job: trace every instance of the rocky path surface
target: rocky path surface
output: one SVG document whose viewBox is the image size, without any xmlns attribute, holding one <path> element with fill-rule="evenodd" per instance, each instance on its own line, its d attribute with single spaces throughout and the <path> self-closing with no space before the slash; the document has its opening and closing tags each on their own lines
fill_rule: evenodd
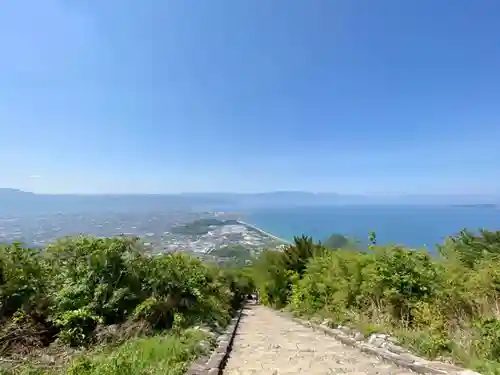
<svg viewBox="0 0 500 375">
<path fill-rule="evenodd" d="M 357 348 L 345 346 L 334 338 L 321 334 L 279 315 L 275 312 L 265 307 L 258 305 L 250 305 L 245 310 L 240 322 L 231 353 L 223 373 L 225 375 L 248 375 L 252 374 L 273 375 L 295 374 L 314 375 L 333 374 L 370 375 L 374 374 L 405 375 L 412 373 L 375 357 L 363 353 Z"/>
</svg>

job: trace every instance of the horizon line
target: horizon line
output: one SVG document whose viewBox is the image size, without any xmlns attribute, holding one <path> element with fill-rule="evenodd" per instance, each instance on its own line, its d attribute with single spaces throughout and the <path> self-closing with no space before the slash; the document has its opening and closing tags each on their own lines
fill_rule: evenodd
<svg viewBox="0 0 500 375">
<path fill-rule="evenodd" d="M 180 192 L 151 193 L 143 192 L 136 193 L 132 192 L 128 193 L 113 193 L 109 192 L 97 193 L 80 193 L 76 192 L 60 193 L 39 193 L 31 191 L 27 191 L 16 188 L 0 188 L 0 192 L 6 190 L 16 193 L 35 195 L 68 196 L 139 196 L 143 195 L 150 196 L 172 196 L 205 195 L 236 195 L 241 196 L 275 194 L 295 194 L 320 195 L 335 195 L 340 197 L 344 196 L 357 197 L 384 197 L 388 198 L 393 197 L 452 197 L 456 196 L 479 197 L 491 197 L 500 198 L 500 193 L 452 193 L 448 194 L 442 193 L 386 193 L 382 192 L 362 193 L 340 193 L 332 191 L 317 192 L 305 190 L 274 190 L 254 192 L 209 191 L 201 192 L 186 191 Z"/>
</svg>

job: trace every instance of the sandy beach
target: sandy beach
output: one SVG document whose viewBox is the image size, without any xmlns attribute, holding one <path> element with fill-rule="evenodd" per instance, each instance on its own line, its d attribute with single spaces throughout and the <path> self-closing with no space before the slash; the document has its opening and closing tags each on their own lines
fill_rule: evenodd
<svg viewBox="0 0 500 375">
<path fill-rule="evenodd" d="M 243 221 L 239 220 L 237 222 L 242 225 L 246 226 L 255 230 L 261 233 L 262 234 L 272 238 L 278 241 L 282 242 L 286 244 L 291 244 L 291 242 L 287 240 L 274 235 L 263 230 L 253 225 Z"/>
</svg>

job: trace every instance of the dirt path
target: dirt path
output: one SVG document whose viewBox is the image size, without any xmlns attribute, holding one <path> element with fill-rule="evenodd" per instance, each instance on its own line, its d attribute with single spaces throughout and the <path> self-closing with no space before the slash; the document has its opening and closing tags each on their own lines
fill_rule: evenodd
<svg viewBox="0 0 500 375">
<path fill-rule="evenodd" d="M 251 305 L 244 312 L 234 341 L 233 348 L 223 373 L 225 375 L 239 375 L 260 374 L 265 375 L 302 374 L 306 375 L 333 374 L 370 375 L 374 374 L 405 375 L 413 373 L 385 362 L 375 357 L 369 356 L 354 348 L 345 346 L 331 337 L 321 334 L 281 316 L 269 309 L 258 305 Z"/>
</svg>

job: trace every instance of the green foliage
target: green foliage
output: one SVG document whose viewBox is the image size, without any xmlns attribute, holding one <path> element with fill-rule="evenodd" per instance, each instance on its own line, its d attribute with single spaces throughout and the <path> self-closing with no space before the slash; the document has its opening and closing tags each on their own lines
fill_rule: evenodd
<svg viewBox="0 0 500 375">
<path fill-rule="evenodd" d="M 412 318 L 411 310 L 416 302 L 429 300 L 438 288 L 438 276 L 437 267 L 425 251 L 413 251 L 397 246 L 390 247 L 379 247 L 375 249 L 375 254 L 370 265 L 364 267 L 361 288 L 362 295 L 368 303 L 389 308 L 394 318 L 410 323 Z"/>
<path fill-rule="evenodd" d="M 211 251 L 211 255 L 214 255 L 219 257 L 238 258 L 251 259 L 250 254 L 250 250 L 244 246 L 236 244 L 237 245 L 228 245 Z"/>
<path fill-rule="evenodd" d="M 255 287 L 249 269 L 224 269 L 203 263 L 195 258 L 183 253 L 173 253 L 154 256 L 142 250 L 136 239 L 124 237 L 110 238 L 83 237 L 63 238 L 40 252 L 23 247 L 18 244 L 0 247 L 0 340 L 1 356 L 13 354 L 20 350 L 31 351 L 35 346 L 40 348 L 54 343 L 57 338 L 62 345 L 91 348 L 99 342 L 99 332 L 105 332 L 107 327 L 117 327 L 120 332 L 135 326 L 142 327 L 138 332 L 153 333 L 171 329 L 181 333 L 187 328 L 194 325 L 208 325 L 217 328 L 228 323 L 233 312 Z M 110 362 L 102 362 L 111 369 L 108 373 L 121 373 L 129 362 L 127 358 L 118 356 Z M 107 373 L 102 369 L 96 369 L 85 362 L 70 370 L 76 374 Z M 117 337 L 131 336 L 117 333 Z"/>
<path fill-rule="evenodd" d="M 212 226 L 220 226 L 233 224 L 237 224 L 237 221 L 233 220 L 222 220 L 211 218 L 205 218 L 203 219 L 199 219 L 187 224 L 183 225 L 179 225 L 171 228 L 171 232 L 173 233 L 187 235 L 195 235 L 195 236 L 207 234 L 210 230 Z"/>
<path fill-rule="evenodd" d="M 46 289 L 45 277 L 40 262 L 39 252 L 29 249 L 22 248 L 20 244 L 16 243 L 9 246 L 0 246 L 0 318 L 9 317 L 19 309 L 27 312 L 34 308 L 34 305 L 42 299 Z"/>
<path fill-rule="evenodd" d="M 309 259 L 316 255 L 324 254 L 325 249 L 322 245 L 314 243 L 311 237 L 303 236 L 299 237 L 294 237 L 294 243 L 283 248 L 284 260 L 284 265 L 286 270 L 302 275 L 304 272 Z"/>
<path fill-rule="evenodd" d="M 346 310 L 353 306 L 357 306 L 359 302 L 358 297 L 360 293 L 361 272 L 363 263 L 362 258 L 368 258 L 368 255 L 349 252 L 344 253 L 335 251 L 326 253 L 322 256 L 316 257 L 310 260 L 305 275 L 293 285 L 290 301 L 291 307 L 298 312 L 309 315 L 319 312 L 334 317 L 337 322 L 345 319 Z"/>
<path fill-rule="evenodd" d="M 500 232 L 480 231 L 477 235 L 463 230 L 459 235 L 447 239 L 439 249 L 441 256 L 433 258 L 427 252 L 409 249 L 399 246 L 377 246 L 375 233 L 370 233 L 370 251 L 358 252 L 347 250 L 327 251 L 307 237 L 297 238 L 294 244 L 285 248 L 284 252 L 265 252 L 255 264 L 255 282 L 263 303 L 273 306 L 284 307 L 305 316 L 326 318 L 334 322 L 354 325 L 366 333 L 378 331 L 390 333 L 398 337 L 403 344 L 428 357 L 447 356 L 464 365 L 475 368 L 485 373 L 500 374 L 500 316 L 498 306 L 500 299 Z"/>
<path fill-rule="evenodd" d="M 209 347 L 203 348 L 198 343 L 207 337 L 201 332 L 194 330 L 188 330 L 179 335 L 167 335 L 148 338 L 140 338 L 130 341 L 110 352 L 106 352 L 99 355 L 83 357 L 73 362 L 68 371 L 68 375 L 102 375 L 145 374 L 180 375 L 185 373 L 187 364 L 198 355 L 204 354 Z"/>
<path fill-rule="evenodd" d="M 135 242 L 128 238 L 104 238 L 78 237 L 63 239 L 50 246 L 43 254 L 43 259 L 48 265 L 50 276 L 49 285 L 54 292 L 52 309 L 56 320 L 68 311 L 85 309 L 102 318 L 107 325 L 121 322 L 134 308 L 139 301 L 144 298 L 142 294 L 141 277 L 137 273 L 136 266 L 141 264 L 142 260 L 134 248 Z"/>
<path fill-rule="evenodd" d="M 235 245 L 229 245 L 212 250 L 208 255 L 213 256 L 226 260 L 222 264 L 239 267 L 244 267 L 250 264 L 254 261 L 254 256 L 252 250 L 242 245 L 237 244 Z"/>
<path fill-rule="evenodd" d="M 248 268 L 240 268 L 224 269 L 221 274 L 229 285 L 230 290 L 233 296 L 231 303 L 232 308 L 235 309 L 243 303 L 247 296 L 255 291 L 255 285 L 252 274 L 252 269 L 247 267 Z"/>
<path fill-rule="evenodd" d="M 447 335 L 443 332 L 437 332 L 427 329 L 420 330 L 402 330 L 398 332 L 398 337 L 401 343 L 417 352 L 422 354 L 427 357 L 432 358 L 436 358 L 438 355 L 451 352 L 453 349 L 453 344 Z"/>
<path fill-rule="evenodd" d="M 369 234 L 368 239 L 368 243 L 369 241 L 370 246 L 375 246 L 377 242 L 376 237 L 376 233 L 373 231 L 372 230 Z"/>
<path fill-rule="evenodd" d="M 262 302 L 270 306 L 281 307 L 286 304 L 288 295 L 290 288 L 290 282 L 287 271 L 283 266 L 284 260 L 283 253 L 277 252 L 278 251 L 265 250 L 261 255 L 258 262 L 255 265 L 254 277 L 257 283 L 259 295 Z"/>
<path fill-rule="evenodd" d="M 480 230 L 479 235 L 475 235 L 467 230 L 462 230 L 458 235 L 450 237 L 445 241 L 444 245 L 439 247 L 439 251 L 445 258 L 458 260 L 462 264 L 467 267 L 472 268 L 480 261 L 493 255 L 500 256 L 500 231 L 493 232 L 485 230 Z"/>
<path fill-rule="evenodd" d="M 325 241 L 324 246 L 330 249 L 341 249 L 349 247 L 354 247 L 355 244 L 354 244 L 346 237 L 340 234 L 333 234 Z"/>
<path fill-rule="evenodd" d="M 93 315 L 89 309 L 79 309 L 77 310 L 71 310 L 61 314 L 55 321 L 55 322 L 60 329 L 59 336 L 62 341 L 72 346 L 80 346 L 85 344 L 88 342 L 89 338 L 100 320 L 100 316 Z"/>
</svg>

